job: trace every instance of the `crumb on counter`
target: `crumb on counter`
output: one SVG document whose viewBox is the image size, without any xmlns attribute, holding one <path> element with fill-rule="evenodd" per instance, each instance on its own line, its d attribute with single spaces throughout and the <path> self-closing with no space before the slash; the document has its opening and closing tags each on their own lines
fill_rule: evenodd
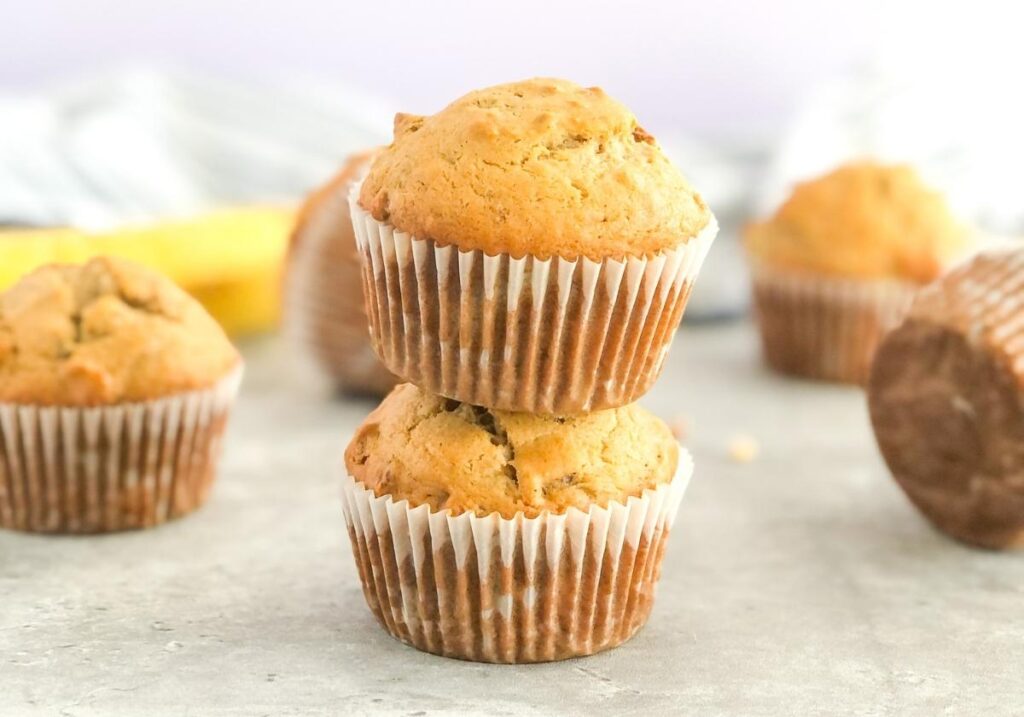
<svg viewBox="0 0 1024 717">
<path fill-rule="evenodd" d="M 730 439 L 728 450 L 730 458 L 735 462 L 740 463 L 749 463 L 755 460 L 760 450 L 760 444 L 754 437 L 744 434 L 737 434 Z"/>
<path fill-rule="evenodd" d="M 684 442 L 688 437 L 690 433 L 691 425 L 689 418 L 683 415 L 677 415 L 671 419 L 669 426 L 672 433 L 678 442 Z"/>
</svg>

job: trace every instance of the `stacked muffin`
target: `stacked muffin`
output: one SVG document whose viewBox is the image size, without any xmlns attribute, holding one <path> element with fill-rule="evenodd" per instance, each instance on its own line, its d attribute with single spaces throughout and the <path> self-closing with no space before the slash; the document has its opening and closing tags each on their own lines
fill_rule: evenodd
<svg viewBox="0 0 1024 717">
<path fill-rule="evenodd" d="M 364 181 L 352 188 L 350 207 L 360 253 L 372 344 L 389 370 L 414 384 L 397 387 L 360 428 L 346 453 L 345 509 L 357 565 L 370 608 L 390 634 L 423 650 L 460 658 L 502 662 L 541 661 L 593 653 L 626 640 L 647 620 L 669 530 L 693 465 L 663 422 L 632 403 L 649 389 L 659 374 L 701 263 L 717 229 L 711 213 L 628 110 L 598 89 L 540 78 L 472 92 L 431 117 L 398 115 L 394 142 L 377 157 Z"/>
</svg>

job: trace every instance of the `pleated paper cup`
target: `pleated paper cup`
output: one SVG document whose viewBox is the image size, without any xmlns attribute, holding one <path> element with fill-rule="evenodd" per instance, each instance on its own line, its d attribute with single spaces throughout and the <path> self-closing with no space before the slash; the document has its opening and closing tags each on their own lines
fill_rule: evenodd
<svg viewBox="0 0 1024 717">
<path fill-rule="evenodd" d="M 362 270 L 359 256 L 355 249 L 336 245 L 327 234 L 310 234 L 305 241 L 294 249 L 287 268 L 285 288 L 285 330 L 291 343 L 299 348 L 341 390 L 349 393 L 382 396 L 392 389 L 398 380 L 382 364 L 371 344 L 362 288 Z M 338 210 L 348 211 L 343 201 Z"/>
<path fill-rule="evenodd" d="M 918 287 L 912 283 L 893 280 L 862 280 L 825 276 L 816 276 L 776 269 L 753 261 L 751 267 L 755 311 L 760 331 L 764 357 L 769 366 L 781 373 L 808 378 L 861 385 L 866 382 L 874 353 L 885 332 L 897 324 L 905 312 Z"/>
<path fill-rule="evenodd" d="M 686 245 L 653 256 L 603 260 L 525 257 L 461 250 L 409 235 L 373 218 L 358 202 L 359 183 L 348 196 L 363 266 L 367 309 L 374 348 L 391 372 L 433 393 L 491 409 L 561 415 L 623 406 L 645 393 L 658 377 L 698 272 L 718 228 L 714 220 Z"/>
<path fill-rule="evenodd" d="M 33 532 L 64 533 L 98 533 L 150 527 L 191 512 L 204 503 L 213 482 L 229 412 L 241 381 L 241 366 L 210 389 L 183 393 L 145 402 L 96 407 L 58 407 L 0 403 L 0 527 Z"/>
<path fill-rule="evenodd" d="M 968 544 L 989 549 L 1024 549 L 1024 247 L 984 251 L 918 292 L 904 320 L 884 338 L 874 363 L 868 389 L 868 404 L 877 444 L 893 476 L 908 498 L 937 529 Z"/>
<path fill-rule="evenodd" d="M 571 507 L 565 514 L 543 514 L 538 517 L 458 514 L 380 497 L 350 476 L 344 481 L 344 510 L 356 563 L 367 603 L 381 625 L 394 637 L 421 650 L 449 657 L 485 662 L 516 663 L 551 661 L 592 654 L 621 644 L 637 632 L 649 616 L 671 527 L 694 466 L 688 453 L 681 450 L 679 470 L 671 483 L 604 508 L 593 506 L 586 512 Z"/>
</svg>

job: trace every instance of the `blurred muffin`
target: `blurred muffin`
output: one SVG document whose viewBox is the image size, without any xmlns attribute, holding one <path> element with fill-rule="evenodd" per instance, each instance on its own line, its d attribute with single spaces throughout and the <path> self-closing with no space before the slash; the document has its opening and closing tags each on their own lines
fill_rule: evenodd
<svg viewBox="0 0 1024 717">
<path fill-rule="evenodd" d="M 395 385 L 396 379 L 380 362 L 370 343 L 363 291 L 362 271 L 348 206 L 348 193 L 352 182 L 366 171 L 378 150 L 373 150 L 350 157 L 336 176 L 308 198 L 299 213 L 290 244 L 286 274 L 286 324 L 289 331 L 312 356 L 340 390 L 357 394 L 384 395 Z"/>
<path fill-rule="evenodd" d="M 983 252 L 917 293 L 904 321 L 884 337 L 873 364 L 868 389 L 870 413 L 878 445 L 895 478 L 910 500 L 938 529 L 968 544 L 994 549 L 1024 548 L 1024 250 Z"/>
<path fill-rule="evenodd" d="M 552 79 L 534 79 L 471 92 L 431 117 L 397 115 L 394 142 L 381 153 L 351 200 L 354 222 L 366 266 L 368 312 L 374 346 L 392 372 L 433 392 L 459 400 L 500 409 L 560 414 L 623 406 L 648 390 L 658 375 L 700 265 L 717 228 L 710 211 L 628 109 L 599 90 Z"/>
<path fill-rule="evenodd" d="M 466 659 L 494 662 L 536 662 L 589 654 L 618 645 L 633 635 L 648 617 L 670 526 L 693 467 L 688 454 L 679 448 L 666 424 L 636 405 L 564 417 L 494 411 L 429 394 L 409 383 L 397 387 L 360 427 L 346 452 L 345 508 L 353 550 L 369 606 L 383 626 L 396 638 L 429 652 Z"/>
<path fill-rule="evenodd" d="M 792 195 L 769 220 L 749 225 L 744 241 L 753 276 L 755 308 L 761 332 L 764 355 L 769 365 L 780 372 L 813 378 L 863 384 L 881 334 L 897 322 L 917 287 L 935 278 L 970 247 L 969 233 L 955 220 L 942 196 L 926 187 L 911 167 L 865 161 L 845 165 L 822 177 L 796 185 Z"/>
<path fill-rule="evenodd" d="M 195 510 L 205 499 L 213 482 L 220 442 L 241 374 L 241 359 L 218 325 L 198 303 L 163 276 L 127 261 L 99 257 L 81 265 L 49 265 L 30 274 L 0 296 L 0 526 L 40 532 L 103 532 L 154 525 Z"/>
</svg>

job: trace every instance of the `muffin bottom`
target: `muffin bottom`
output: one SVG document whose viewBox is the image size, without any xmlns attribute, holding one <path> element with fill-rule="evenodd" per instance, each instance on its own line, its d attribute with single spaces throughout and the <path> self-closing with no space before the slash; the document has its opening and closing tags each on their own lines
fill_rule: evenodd
<svg viewBox="0 0 1024 717">
<path fill-rule="evenodd" d="M 822 276 L 812 276 L 755 265 L 752 269 L 754 308 L 759 327 L 764 358 L 769 366 L 780 373 L 814 379 L 862 385 L 867 381 L 873 356 L 883 335 L 900 321 L 917 288 L 911 283 L 884 280 L 859 280 Z"/>
<path fill-rule="evenodd" d="M 673 519 L 692 470 L 692 461 L 684 451 L 679 472 L 670 484 L 605 508 L 593 507 L 586 513 L 574 508 L 561 515 L 543 514 L 537 518 L 457 515 L 380 497 L 350 477 L 345 482 L 345 511 L 353 553 L 368 605 L 382 627 L 395 638 L 421 650 L 447 657 L 493 663 L 543 662 L 593 654 L 625 642 L 645 624 L 650 613 Z"/>
<path fill-rule="evenodd" d="M 88 408 L 0 404 L 0 527 L 38 533 L 102 533 L 151 527 L 194 511 L 205 502 L 214 480 L 221 441 L 242 374 L 241 367 L 209 389 L 179 394 L 147 402 Z"/>
</svg>

